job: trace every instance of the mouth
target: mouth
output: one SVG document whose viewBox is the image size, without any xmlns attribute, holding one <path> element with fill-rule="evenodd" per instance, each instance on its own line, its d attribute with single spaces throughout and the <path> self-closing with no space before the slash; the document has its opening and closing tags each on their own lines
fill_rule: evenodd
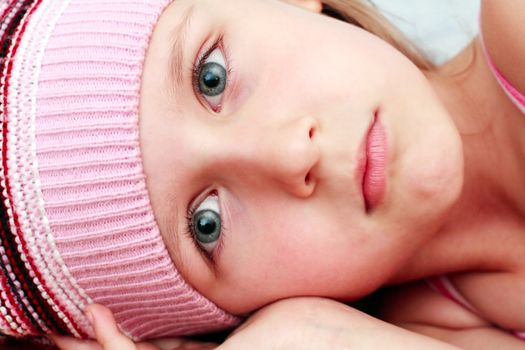
<svg viewBox="0 0 525 350">
<path fill-rule="evenodd" d="M 386 186 L 386 174 L 385 172 L 387 160 L 387 141 L 385 129 L 381 122 L 378 109 L 374 115 L 373 121 L 363 141 L 362 150 L 360 157 L 358 170 L 361 183 L 362 191 L 366 213 L 370 212 L 379 206 L 382 202 L 384 198 Z"/>
</svg>

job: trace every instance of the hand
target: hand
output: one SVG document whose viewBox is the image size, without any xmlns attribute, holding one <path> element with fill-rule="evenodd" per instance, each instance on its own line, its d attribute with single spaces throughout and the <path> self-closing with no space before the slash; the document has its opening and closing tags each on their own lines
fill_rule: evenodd
<svg viewBox="0 0 525 350">
<path fill-rule="evenodd" d="M 224 350 L 239 350 L 250 349 L 257 350 L 270 349 L 274 350 L 305 349 L 327 350 L 338 349 L 357 349 L 361 350 L 372 349 L 409 350 L 413 349 L 440 350 L 458 350 L 458 348 L 450 345 L 403 329 L 379 320 L 341 303 L 331 300 L 319 298 L 309 297 L 305 298 L 295 298 L 279 301 L 264 308 L 255 314 L 242 325 L 217 349 Z"/>
<path fill-rule="evenodd" d="M 86 308 L 87 313 L 95 332 L 96 340 L 80 340 L 73 338 L 55 336 L 51 337 L 59 349 L 64 350 L 201 350 L 214 349 L 218 344 L 204 343 L 199 343 L 181 338 L 167 339 L 161 339 L 150 342 L 145 342 L 135 343 L 128 338 L 120 331 L 110 310 L 103 306 L 94 303 Z"/>
<path fill-rule="evenodd" d="M 224 343 L 217 348 L 218 350 L 271 349 L 300 349 L 306 344 L 310 348 L 311 344 L 318 342 L 325 342 L 326 348 L 331 348 L 328 341 L 324 341 L 329 328 L 325 318 L 332 316 L 333 308 L 349 308 L 336 302 L 315 298 L 299 298 L 280 301 L 266 307 L 254 314 L 242 325 L 232 333 Z M 148 350 L 189 349 L 200 350 L 216 348 L 219 344 L 199 343 L 181 339 L 161 340 L 148 343 L 134 343 L 120 331 L 109 309 L 95 304 L 90 306 L 86 309 L 94 329 L 96 340 L 86 341 L 65 337 L 56 337 L 52 338 L 61 350 Z M 317 327 L 322 323 L 326 323 L 321 330 Z"/>
<path fill-rule="evenodd" d="M 294 344 L 302 342 L 311 343 L 309 339 L 313 332 L 305 330 L 301 336 L 299 329 L 304 329 L 314 316 L 316 309 L 313 304 L 318 304 L 321 299 L 293 299 L 277 302 L 257 312 L 233 333 L 218 349 L 222 350 L 245 349 L 288 349 Z M 88 307 L 86 311 L 94 329 L 96 340 L 89 340 L 85 341 L 67 337 L 52 337 L 59 349 L 64 350 L 161 350 L 176 349 L 180 350 L 187 349 L 197 350 L 214 349 L 219 344 L 199 343 L 182 339 L 158 340 L 148 343 L 134 343 L 120 331 L 110 310 L 100 305 L 94 304 Z M 338 304 L 338 303 L 325 301 L 329 303 Z"/>
<path fill-rule="evenodd" d="M 408 350 L 413 349 L 444 350 L 459 349 L 446 344 L 402 329 L 373 318 L 341 303 L 321 298 L 293 298 L 274 303 L 258 311 L 228 337 L 224 343 L 215 349 L 220 350 L 262 350 L 315 349 L 319 350 L 339 348 L 364 350 L 383 348 Z M 55 338 L 60 349 L 65 350 L 145 350 L 191 349 L 195 350 L 212 349 L 218 344 L 187 342 L 177 339 L 135 344 L 120 332 L 109 310 L 100 306 L 94 305 L 88 308 L 93 317 L 93 324 L 97 340 L 96 342 L 83 342 L 71 339 Z"/>
</svg>

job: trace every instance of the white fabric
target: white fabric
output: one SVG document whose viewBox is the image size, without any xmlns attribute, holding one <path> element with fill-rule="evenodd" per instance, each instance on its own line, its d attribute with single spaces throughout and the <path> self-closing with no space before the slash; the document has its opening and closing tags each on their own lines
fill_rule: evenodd
<svg viewBox="0 0 525 350">
<path fill-rule="evenodd" d="M 383 14 L 399 28 L 420 48 L 437 64 L 442 64 L 462 50 L 478 33 L 478 24 L 480 0 L 371 0 L 383 13 Z"/>
</svg>

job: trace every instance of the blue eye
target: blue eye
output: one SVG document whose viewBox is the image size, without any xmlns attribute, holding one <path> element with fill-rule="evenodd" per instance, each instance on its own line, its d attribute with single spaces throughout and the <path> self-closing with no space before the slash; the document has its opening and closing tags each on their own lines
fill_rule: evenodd
<svg viewBox="0 0 525 350">
<path fill-rule="evenodd" d="M 220 239 L 222 231 L 222 221 L 218 197 L 215 193 L 206 197 L 204 201 L 200 203 L 198 207 L 194 209 L 190 219 L 190 227 L 191 233 L 195 241 L 202 249 L 211 254 L 215 249 Z"/>
<path fill-rule="evenodd" d="M 193 83 L 197 94 L 202 96 L 214 111 L 220 111 L 224 94 L 226 90 L 228 82 L 228 69 L 224 55 L 220 47 L 214 46 L 214 48 L 200 59 L 194 68 L 193 79 Z"/>
<path fill-rule="evenodd" d="M 208 62 L 201 67 L 199 77 L 199 89 L 202 94 L 209 97 L 214 97 L 223 93 L 226 87 L 227 73 L 225 68 L 219 64 L 214 62 Z"/>
</svg>

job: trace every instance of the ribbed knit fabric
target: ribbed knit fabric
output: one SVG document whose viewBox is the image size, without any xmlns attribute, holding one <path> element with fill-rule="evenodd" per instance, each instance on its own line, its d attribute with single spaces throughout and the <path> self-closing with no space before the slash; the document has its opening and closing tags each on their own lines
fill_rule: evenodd
<svg viewBox="0 0 525 350">
<path fill-rule="evenodd" d="M 139 95 L 143 63 L 149 40 L 155 24 L 169 0 L 0 0 L 1 21 L 0 32 L 0 81 L 1 153 L 0 178 L 1 203 L 0 252 L 0 333 L 13 336 L 61 334 L 85 337 L 94 335 L 82 309 L 91 302 L 102 303 L 111 309 L 123 331 L 135 339 L 180 335 L 219 330 L 235 325 L 239 320 L 217 307 L 189 286 L 178 273 L 164 245 L 149 202 L 141 160 L 138 123 Z"/>
</svg>

